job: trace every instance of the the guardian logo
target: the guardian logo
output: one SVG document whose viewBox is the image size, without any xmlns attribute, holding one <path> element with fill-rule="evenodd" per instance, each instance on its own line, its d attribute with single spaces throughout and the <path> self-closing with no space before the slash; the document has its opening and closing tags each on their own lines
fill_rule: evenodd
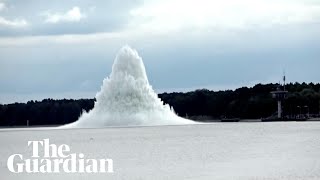
<svg viewBox="0 0 320 180">
<path fill-rule="evenodd" d="M 24 158 L 22 154 L 14 154 L 9 157 L 7 161 L 7 166 L 9 170 L 14 173 L 20 173 L 24 172 L 31 173 L 57 173 L 61 172 L 70 173 L 113 173 L 113 159 L 85 159 L 83 153 L 75 154 L 77 153 L 70 153 L 70 148 L 68 145 L 64 144 L 58 146 L 54 144 L 50 144 L 49 139 L 45 139 L 42 141 L 28 141 L 27 145 L 32 148 L 32 155 L 30 159 Z"/>
</svg>

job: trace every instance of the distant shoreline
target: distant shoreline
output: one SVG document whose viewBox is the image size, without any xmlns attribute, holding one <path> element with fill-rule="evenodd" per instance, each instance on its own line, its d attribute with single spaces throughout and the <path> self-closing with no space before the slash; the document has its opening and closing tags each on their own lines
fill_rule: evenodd
<svg viewBox="0 0 320 180">
<path fill-rule="evenodd" d="M 225 124 L 234 123 L 261 123 L 280 122 L 311 122 L 320 121 L 320 118 L 310 118 L 310 119 L 302 121 L 288 120 L 289 121 L 281 120 L 267 121 L 263 121 L 260 119 L 241 119 L 237 121 L 220 120 L 218 119 L 202 121 L 197 121 L 195 122 L 204 123 L 209 123 L 207 124 L 216 123 L 227 123 Z M 45 128 L 43 129 L 50 128 L 48 129 L 58 127 L 64 125 L 62 124 L 60 125 L 47 125 L 21 126 L 0 126 L 0 132 L 1 130 L 12 129 L 32 129 L 37 128 L 35 129 L 41 128 L 39 129 Z M 110 126 L 100 127 L 103 128 L 121 128 L 140 127 L 153 127 L 157 125 L 152 126 L 148 126 L 140 125 L 142 126 L 136 125 L 138 126 Z M 161 126 L 176 126 L 174 125 L 158 125 Z M 78 129 L 83 129 L 81 128 L 75 128 Z M 91 129 L 93 128 L 88 128 Z"/>
</svg>

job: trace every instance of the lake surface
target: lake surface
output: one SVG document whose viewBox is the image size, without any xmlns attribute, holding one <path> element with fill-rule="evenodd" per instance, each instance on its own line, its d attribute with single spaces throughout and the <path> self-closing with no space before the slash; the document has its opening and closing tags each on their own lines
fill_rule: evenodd
<svg viewBox="0 0 320 180">
<path fill-rule="evenodd" d="M 190 125 L 117 128 L 85 129 L 62 129 L 46 128 L 4 129 L 0 130 L 0 140 L 1 144 L 0 153 L 0 171 L 1 179 L 33 179 L 110 179 L 158 180 L 167 179 L 265 179 L 320 179 L 320 122 L 282 122 L 244 123 L 217 123 Z M 22 154 L 26 157 L 30 157 L 32 149 L 27 146 L 27 141 L 36 140 L 50 139 L 50 143 L 69 145 L 72 153 L 84 153 L 86 158 L 100 159 L 105 158 L 112 158 L 114 165 L 114 174 L 68 174 L 64 173 L 54 174 L 15 174 L 8 171 L 7 160 L 9 156 L 15 153 Z"/>
</svg>

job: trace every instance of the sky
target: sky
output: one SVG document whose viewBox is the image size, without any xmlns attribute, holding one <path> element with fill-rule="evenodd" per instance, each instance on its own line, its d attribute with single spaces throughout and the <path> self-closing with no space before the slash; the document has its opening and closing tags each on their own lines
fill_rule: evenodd
<svg viewBox="0 0 320 180">
<path fill-rule="evenodd" d="M 57 0 L 53 1 L 33 0 L 0 0 L 0 104 L 38 100 L 46 98 L 93 98 L 100 89 L 103 79 L 110 74 L 113 61 L 119 49 L 127 44 L 138 51 L 144 62 L 150 83 L 157 92 L 188 91 L 203 88 L 214 90 L 234 89 L 244 86 L 252 86 L 258 83 L 276 83 L 280 81 L 284 71 L 289 82 L 320 82 L 320 0 L 155 0 L 106 0 L 102 1 L 92 0 Z"/>
</svg>

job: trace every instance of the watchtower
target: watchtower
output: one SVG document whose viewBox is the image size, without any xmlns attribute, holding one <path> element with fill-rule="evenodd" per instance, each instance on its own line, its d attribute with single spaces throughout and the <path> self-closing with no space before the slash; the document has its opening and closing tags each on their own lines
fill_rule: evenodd
<svg viewBox="0 0 320 180">
<path fill-rule="evenodd" d="M 277 116 L 279 119 L 282 118 L 282 101 L 285 99 L 288 92 L 288 91 L 285 90 L 285 74 L 283 77 L 283 90 L 281 89 L 281 85 L 279 82 L 279 86 L 278 86 L 276 91 L 272 91 L 271 93 L 274 99 L 275 98 L 277 101 L 278 107 Z"/>
</svg>

